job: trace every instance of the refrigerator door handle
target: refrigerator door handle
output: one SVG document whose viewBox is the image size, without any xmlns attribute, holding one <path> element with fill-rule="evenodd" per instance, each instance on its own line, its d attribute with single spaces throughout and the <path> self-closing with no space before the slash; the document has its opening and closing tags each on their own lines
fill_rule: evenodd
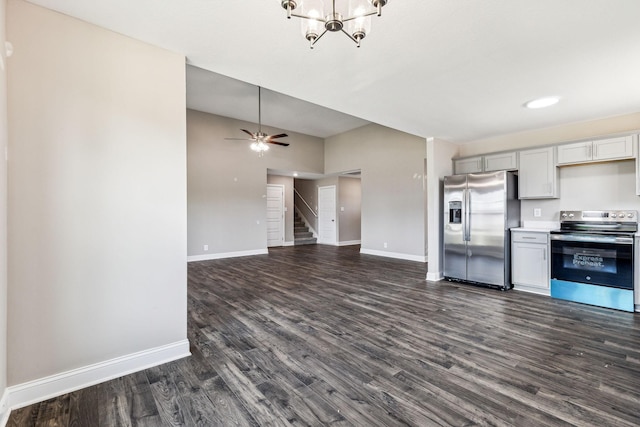
<svg viewBox="0 0 640 427">
<path fill-rule="evenodd" d="M 463 193 L 464 197 L 464 207 L 465 211 L 464 226 L 464 240 L 469 242 L 471 238 L 470 233 L 470 215 L 471 199 L 471 195 L 468 189 L 465 189 Z"/>
</svg>

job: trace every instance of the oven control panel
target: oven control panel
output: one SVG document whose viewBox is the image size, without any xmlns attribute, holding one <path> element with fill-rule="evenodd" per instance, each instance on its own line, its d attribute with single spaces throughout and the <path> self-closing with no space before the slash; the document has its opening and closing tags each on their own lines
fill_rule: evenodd
<svg viewBox="0 0 640 427">
<path fill-rule="evenodd" d="M 638 211 L 634 210 L 618 210 L 614 211 L 560 211 L 560 221 L 581 221 L 598 223 L 596 222 L 637 223 L 638 221 Z"/>
</svg>

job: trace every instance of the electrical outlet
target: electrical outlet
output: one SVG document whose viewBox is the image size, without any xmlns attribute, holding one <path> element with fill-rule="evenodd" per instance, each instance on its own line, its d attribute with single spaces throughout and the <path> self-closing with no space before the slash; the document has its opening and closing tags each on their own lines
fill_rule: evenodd
<svg viewBox="0 0 640 427">
<path fill-rule="evenodd" d="M 209 249 L 209 245 L 205 245 L 207 244 L 203 245 L 203 249 L 204 251 L 208 251 Z"/>
<path fill-rule="evenodd" d="M 383 248 L 387 248 L 388 244 L 387 246 L 387 242 L 384 242 L 383 246 L 385 247 Z"/>
<path fill-rule="evenodd" d="M 533 213 L 534 217 L 541 217 L 541 209 L 539 208 L 534 208 Z"/>
</svg>

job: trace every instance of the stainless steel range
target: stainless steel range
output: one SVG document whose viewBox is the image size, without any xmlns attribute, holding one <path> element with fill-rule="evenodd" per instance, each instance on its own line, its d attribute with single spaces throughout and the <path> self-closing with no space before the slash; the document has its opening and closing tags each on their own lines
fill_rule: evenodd
<svg viewBox="0 0 640 427">
<path fill-rule="evenodd" d="M 634 312 L 634 236 L 638 229 L 638 212 L 631 210 L 623 211 L 560 211 L 560 229 L 551 232 L 551 296 L 557 298 L 627 311 Z"/>
</svg>

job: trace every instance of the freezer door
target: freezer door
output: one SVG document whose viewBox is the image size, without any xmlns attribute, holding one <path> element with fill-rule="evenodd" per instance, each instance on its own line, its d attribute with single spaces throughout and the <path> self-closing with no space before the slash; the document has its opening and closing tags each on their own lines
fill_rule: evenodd
<svg viewBox="0 0 640 427">
<path fill-rule="evenodd" d="M 505 286 L 505 242 L 506 188 L 506 172 L 497 172 L 495 173 L 473 174 L 468 175 L 468 203 L 469 233 L 467 245 L 467 280 L 494 285 Z"/>
<path fill-rule="evenodd" d="M 453 175 L 444 178 L 444 217 L 443 221 L 444 227 L 443 235 L 444 247 L 444 276 L 450 278 L 466 280 L 466 243 L 464 239 L 465 234 L 466 198 L 466 190 L 467 184 L 466 175 Z"/>
</svg>

